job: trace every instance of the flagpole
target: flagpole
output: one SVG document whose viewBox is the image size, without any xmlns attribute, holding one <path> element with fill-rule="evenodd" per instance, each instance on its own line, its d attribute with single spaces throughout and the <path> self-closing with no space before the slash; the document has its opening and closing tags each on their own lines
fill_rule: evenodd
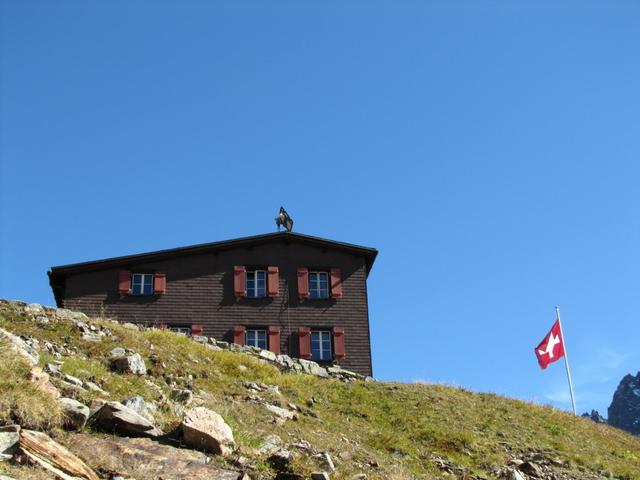
<svg viewBox="0 0 640 480">
<path fill-rule="evenodd" d="M 556 311 L 557 319 L 560 329 L 560 333 L 562 338 L 562 342 L 564 353 L 564 357 L 569 387 L 572 404 L 573 410 L 574 415 L 578 416 L 577 415 L 575 402 L 573 389 L 571 376 L 569 366 L 567 350 L 565 337 L 562 329 L 562 325 L 560 317 L 560 311 L 559 306 L 556 306 Z"/>
</svg>

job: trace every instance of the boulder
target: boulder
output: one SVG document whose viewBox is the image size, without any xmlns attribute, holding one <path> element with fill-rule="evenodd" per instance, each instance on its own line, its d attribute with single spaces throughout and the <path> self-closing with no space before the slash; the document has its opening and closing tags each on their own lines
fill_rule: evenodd
<svg viewBox="0 0 640 480">
<path fill-rule="evenodd" d="M 122 357 L 126 355 L 126 351 L 124 348 L 120 347 L 115 347 L 117 348 L 112 349 L 110 353 L 111 357 Z"/>
<path fill-rule="evenodd" d="M 112 367 L 117 371 L 121 373 L 130 373 L 140 375 L 146 375 L 147 371 L 145 363 L 141 356 L 137 353 L 121 357 L 117 357 L 112 360 Z"/>
<path fill-rule="evenodd" d="M 293 458 L 292 454 L 288 450 L 280 449 L 275 452 L 268 457 L 268 462 L 277 470 L 287 470 Z"/>
<path fill-rule="evenodd" d="M 137 437 L 159 437 L 164 433 L 151 422 L 133 410 L 117 402 L 111 401 L 107 401 L 102 406 L 91 418 L 103 431 Z"/>
<path fill-rule="evenodd" d="M 258 356 L 264 359 L 273 362 L 277 361 L 276 360 L 276 354 L 268 350 L 260 350 Z"/>
<path fill-rule="evenodd" d="M 143 397 L 137 395 L 121 402 L 124 406 L 134 411 L 149 421 L 153 423 L 155 421 L 154 417 L 153 412 L 157 410 L 156 405 L 152 403 L 146 402 Z"/>
<path fill-rule="evenodd" d="M 523 474 L 519 471 L 514 469 L 510 471 L 510 480 L 525 480 L 525 478 Z"/>
<path fill-rule="evenodd" d="M 235 443 L 231 428 L 227 425 L 222 417 L 217 413 L 204 407 L 198 407 L 185 411 L 182 424 L 183 439 L 186 445 L 199 450 L 203 450 L 224 455 L 229 455 L 235 447 Z"/>
<path fill-rule="evenodd" d="M 106 472 L 115 472 L 123 478 L 132 479 L 157 479 L 222 480 L 238 480 L 240 472 L 215 465 L 201 452 L 165 445 L 153 440 L 144 438 L 127 438 L 112 436 L 102 438 L 95 435 L 80 433 L 72 436 L 66 441 L 70 448 L 86 461 Z"/>
<path fill-rule="evenodd" d="M 4 339 L 9 345 L 10 350 L 14 351 L 26 360 L 30 365 L 35 366 L 39 363 L 39 355 L 37 351 L 26 343 L 23 339 L 1 328 L 0 329 L 0 340 Z"/>
<path fill-rule="evenodd" d="M 7 460 L 12 458 L 13 452 L 17 446 L 19 439 L 20 426 L 16 425 L 11 425 L 7 426 L 0 427 L 0 461 Z"/>
<path fill-rule="evenodd" d="M 265 403 L 264 405 L 267 410 L 274 414 L 278 417 L 287 420 L 295 418 L 295 413 L 289 410 L 271 404 Z"/>
<path fill-rule="evenodd" d="M 64 397 L 58 399 L 58 402 L 62 408 L 65 427 L 72 430 L 81 430 L 85 425 L 90 414 L 89 408 L 76 400 Z"/>
<path fill-rule="evenodd" d="M 303 359 L 299 359 L 299 362 L 302 367 L 303 372 L 317 376 L 323 378 L 328 378 L 329 374 L 326 369 L 322 367 L 315 362 Z"/>
<path fill-rule="evenodd" d="M 518 469 L 529 476 L 537 478 L 542 478 L 545 476 L 543 470 L 538 464 L 531 461 L 527 461 L 518 466 Z"/>
</svg>

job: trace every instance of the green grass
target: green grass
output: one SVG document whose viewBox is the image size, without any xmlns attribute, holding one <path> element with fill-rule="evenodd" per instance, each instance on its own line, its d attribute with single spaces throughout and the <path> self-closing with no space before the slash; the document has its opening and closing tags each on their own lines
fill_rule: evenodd
<svg viewBox="0 0 640 480">
<path fill-rule="evenodd" d="M 72 322 L 62 321 L 41 325 L 27 319 L 18 308 L 0 303 L 0 326 L 17 334 L 24 334 L 77 349 L 77 355 L 64 358 L 63 372 L 98 384 L 110 393 L 109 399 L 119 401 L 137 394 L 158 404 L 157 423 L 167 432 L 178 426 L 180 419 L 167 400 L 172 384 L 192 389 L 206 406 L 220 413 L 232 427 L 241 454 L 252 457 L 266 435 L 276 434 L 286 443 L 307 441 L 318 450 L 330 452 L 338 467 L 331 479 L 349 478 L 356 473 L 366 473 L 370 479 L 440 478 L 446 477 L 433 461 L 435 455 L 484 478 L 493 478 L 493 472 L 507 463 L 510 458 L 536 452 L 546 459 L 565 463 L 563 474 L 581 479 L 592 474 L 627 479 L 640 479 L 640 440 L 619 430 L 570 415 L 552 408 L 502 397 L 438 385 L 371 382 L 344 383 L 307 376 L 282 374 L 271 365 L 243 354 L 213 351 L 183 336 L 158 330 L 132 331 L 106 319 L 92 319 L 93 324 L 105 326 L 114 334 L 98 343 L 82 341 Z M 1 348 L 0 377 L 0 424 L 19 422 L 60 436 L 60 418 L 50 399 L 43 399 L 25 379 L 28 367 Z M 250 393 L 242 384 L 244 380 L 278 386 L 281 395 L 262 393 L 262 398 L 283 407 L 290 401 L 302 409 L 298 420 L 279 425 L 272 422 L 272 415 L 262 406 L 245 400 Z M 145 378 L 111 372 L 109 353 L 117 345 L 141 353 L 150 372 Z M 318 469 L 307 454 L 296 452 L 295 471 L 304 475 Z M 86 403 L 102 395 L 93 391 L 73 392 L 65 391 Z M 255 464 L 259 473 L 270 474 L 268 465 L 262 459 Z M 41 363 L 51 362 L 51 357 L 42 354 Z"/>
</svg>

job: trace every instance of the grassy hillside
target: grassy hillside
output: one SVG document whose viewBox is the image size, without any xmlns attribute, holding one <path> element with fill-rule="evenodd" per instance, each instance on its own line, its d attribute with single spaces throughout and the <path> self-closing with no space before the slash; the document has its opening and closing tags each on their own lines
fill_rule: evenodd
<svg viewBox="0 0 640 480">
<path fill-rule="evenodd" d="M 26 313 L 23 304 L 0 302 L 0 328 L 39 340 L 41 364 L 60 361 L 62 372 L 97 384 L 109 394 L 69 387 L 54 377 L 51 381 L 64 393 L 88 405 L 95 399 L 123 400 L 137 394 L 157 404 L 156 424 L 166 432 L 173 432 L 180 424 L 180 411 L 170 399 L 172 387 L 185 387 L 195 392 L 196 402 L 220 413 L 232 428 L 239 450 L 228 460 L 214 458 L 216 462 L 237 464 L 241 456 L 255 478 L 273 478 L 275 472 L 259 449 L 269 435 L 277 435 L 285 446 L 310 444 L 310 448 L 295 449 L 293 470 L 305 477 L 318 470 L 311 453 L 328 451 L 337 466 L 331 478 L 350 479 L 357 474 L 366 474 L 368 479 L 448 478 L 497 478 L 514 459 L 533 459 L 558 478 L 601 478 L 640 479 L 640 440 L 621 431 L 547 407 L 501 397 L 437 385 L 355 381 L 347 383 L 304 375 L 284 374 L 268 362 L 241 353 L 215 351 L 184 336 L 159 330 L 134 331 L 107 319 L 91 319 L 89 323 L 107 333 L 100 341 L 83 340 L 71 314 L 50 309 L 45 319 Z M 18 423 L 25 427 L 45 431 L 64 444 L 72 434 L 62 431 L 62 417 L 56 402 L 26 380 L 30 366 L 0 343 L 0 425 Z M 110 351 L 116 347 L 123 347 L 141 354 L 150 370 L 146 376 L 124 375 L 110 370 Z M 45 473 L 0 461 L 0 472 L 19 478 L 49 478 Z M 284 407 L 292 403 L 299 409 L 297 420 L 277 420 L 259 400 Z M 248 382 L 266 384 L 257 392 L 250 389 Z"/>
</svg>

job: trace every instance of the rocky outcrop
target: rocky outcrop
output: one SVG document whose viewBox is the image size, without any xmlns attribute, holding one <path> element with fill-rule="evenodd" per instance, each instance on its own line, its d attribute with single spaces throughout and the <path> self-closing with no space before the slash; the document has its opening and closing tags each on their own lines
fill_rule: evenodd
<svg viewBox="0 0 640 480">
<path fill-rule="evenodd" d="M 598 411 L 593 409 L 592 408 L 591 413 L 586 412 L 581 415 L 583 418 L 587 418 L 595 422 L 596 423 L 607 423 L 606 419 L 600 415 Z"/>
<path fill-rule="evenodd" d="M 4 340 L 8 344 L 10 349 L 18 354 L 27 361 L 30 365 L 34 366 L 38 364 L 39 360 L 39 356 L 38 352 L 19 337 L 1 328 L 0 329 L 0 340 Z"/>
<path fill-rule="evenodd" d="M 62 408 L 63 414 L 65 418 L 65 427 L 71 430 L 80 430 L 85 426 L 91 410 L 86 406 L 74 399 L 68 398 L 59 398 L 58 402 Z"/>
<path fill-rule="evenodd" d="M 222 417 L 217 413 L 204 407 L 196 407 L 185 412 L 182 423 L 183 440 L 185 444 L 195 449 L 207 451 L 223 455 L 227 455 L 231 453 L 235 447 L 235 443 L 231 428 L 227 425 Z"/>
<path fill-rule="evenodd" d="M 611 425 L 629 432 L 636 435 L 640 435 L 640 371 L 635 377 L 629 374 L 622 379 L 615 392 L 611 404 L 608 409 L 608 423 Z"/>
<path fill-rule="evenodd" d="M 124 478 L 135 478 L 209 480 L 213 479 L 226 480 L 238 480 L 239 472 L 215 465 L 204 455 L 200 452 L 164 445 L 150 439 L 111 437 L 102 438 L 87 434 L 76 434 L 68 442 L 70 448 L 88 463 L 101 465 L 102 470 L 112 472 Z"/>
<path fill-rule="evenodd" d="M 21 430 L 20 435 L 19 446 L 21 455 L 22 455 L 31 462 L 36 464 L 54 474 L 56 478 L 71 479 L 100 480 L 95 472 L 76 456 L 64 447 L 54 441 L 44 433 L 27 430 Z"/>
<path fill-rule="evenodd" d="M 12 458 L 13 453 L 18 444 L 19 438 L 20 427 L 17 425 L 10 425 L 6 426 L 0 427 L 0 461 L 7 460 Z"/>
<path fill-rule="evenodd" d="M 139 375 L 146 375 L 147 369 L 144 361 L 142 357 L 137 353 L 132 354 L 113 358 L 112 363 L 112 367 L 117 371 L 121 373 L 129 373 Z"/>
</svg>

